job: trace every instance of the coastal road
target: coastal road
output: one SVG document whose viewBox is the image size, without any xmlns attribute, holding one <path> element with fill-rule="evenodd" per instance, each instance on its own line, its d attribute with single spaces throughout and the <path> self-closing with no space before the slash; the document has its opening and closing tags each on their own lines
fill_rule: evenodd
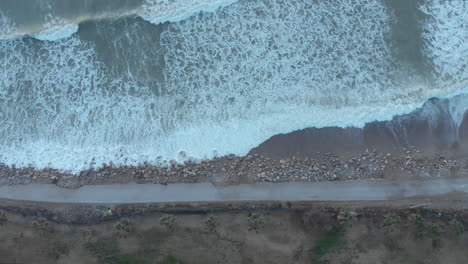
<svg viewBox="0 0 468 264">
<path fill-rule="evenodd" d="M 47 184 L 40 184 L 5 186 L 0 186 L 0 198 L 19 200 L 62 203 L 113 203 L 117 204 L 158 202 L 237 201 L 267 200 L 290 201 L 377 201 L 397 199 L 421 196 L 430 196 L 447 194 L 453 192 L 468 194 L 468 179 L 435 179 L 437 180 L 403 181 L 385 181 L 381 180 L 307 183 L 264 183 L 235 185 L 220 188 L 209 183 L 189 184 L 172 184 L 168 185 L 144 184 L 87 185 L 76 189 L 67 189 Z"/>
</svg>

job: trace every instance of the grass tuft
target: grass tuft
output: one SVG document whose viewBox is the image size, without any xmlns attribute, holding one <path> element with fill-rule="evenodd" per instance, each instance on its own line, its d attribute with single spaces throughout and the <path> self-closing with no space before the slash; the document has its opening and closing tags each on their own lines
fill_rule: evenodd
<svg viewBox="0 0 468 264">
<path fill-rule="evenodd" d="M 344 234 L 344 230 L 340 228 L 341 229 L 336 229 L 328 233 L 327 234 L 325 238 L 319 241 L 318 245 L 313 249 L 313 252 L 315 256 L 316 257 L 312 259 L 312 264 L 326 264 L 330 261 L 321 259 L 322 257 L 331 252 L 335 250 L 339 249 L 345 245 Z"/>
</svg>

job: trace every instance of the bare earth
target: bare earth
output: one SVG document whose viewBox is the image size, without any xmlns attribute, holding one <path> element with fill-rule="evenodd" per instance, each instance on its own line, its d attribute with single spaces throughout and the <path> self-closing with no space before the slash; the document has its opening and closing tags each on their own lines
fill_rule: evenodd
<svg viewBox="0 0 468 264">
<path fill-rule="evenodd" d="M 2 201 L 0 236 L 0 256 L 2 262 L 15 263 L 164 263 L 371 263 L 468 263 L 468 236 L 464 231 L 468 215 L 465 210 L 467 199 L 465 195 L 452 194 L 447 196 L 378 202 L 261 202 L 169 204 L 103 205 L 44 204 L 31 202 Z"/>
</svg>

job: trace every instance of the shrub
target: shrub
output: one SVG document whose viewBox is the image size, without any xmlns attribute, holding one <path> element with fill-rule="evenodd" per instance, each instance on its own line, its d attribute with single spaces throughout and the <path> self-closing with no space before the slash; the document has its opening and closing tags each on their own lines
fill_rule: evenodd
<svg viewBox="0 0 468 264">
<path fill-rule="evenodd" d="M 116 230 L 120 231 L 121 232 L 130 232 L 130 224 L 131 224 L 129 220 L 125 218 L 122 218 L 115 226 Z"/>
<path fill-rule="evenodd" d="M 172 229 L 174 225 L 175 219 L 173 216 L 169 215 L 164 215 L 164 216 L 160 218 L 160 225 L 164 226 L 170 229 Z"/>
<path fill-rule="evenodd" d="M 416 228 L 419 230 L 417 231 L 424 231 L 422 230 L 426 229 L 426 224 L 424 220 L 421 216 L 417 215 L 411 215 L 411 220 Z"/>
<path fill-rule="evenodd" d="M 250 213 L 248 217 L 248 230 L 253 230 L 257 233 L 262 229 L 264 228 L 264 224 L 265 224 L 263 217 L 261 215 L 254 213 Z"/>
<path fill-rule="evenodd" d="M 427 230 L 429 234 L 430 237 L 435 238 L 436 238 L 440 237 L 441 233 L 441 230 L 439 226 L 435 225 L 429 225 L 428 227 L 427 225 Z"/>
<path fill-rule="evenodd" d="M 49 224 L 48 220 L 44 218 L 40 218 L 32 223 L 33 229 L 39 232 L 44 232 L 48 231 L 48 228 Z"/>
<path fill-rule="evenodd" d="M 0 226 L 2 226 L 6 224 L 8 219 L 7 218 L 6 213 L 4 211 L 0 210 Z"/>
<path fill-rule="evenodd" d="M 394 231 L 401 222 L 401 220 L 400 216 L 391 214 L 384 215 L 383 226 L 385 228 L 385 232 L 389 232 Z"/>
<path fill-rule="evenodd" d="M 213 216 L 209 216 L 205 221 L 205 223 L 209 231 L 213 232 L 216 231 L 216 228 L 218 224 L 216 217 Z"/>
<path fill-rule="evenodd" d="M 453 219 L 449 221 L 449 225 L 451 229 L 455 234 L 455 235 L 459 236 L 463 234 L 465 230 L 464 225 L 459 221 L 455 219 Z"/>
<path fill-rule="evenodd" d="M 384 220 L 383 225 L 386 226 L 391 226 L 398 225 L 401 221 L 401 220 L 400 216 L 396 215 L 389 214 L 384 216 Z"/>
<path fill-rule="evenodd" d="M 357 220 L 357 213 L 353 211 L 349 212 L 345 212 L 341 211 L 337 216 L 337 219 L 339 223 L 343 225 Z"/>
</svg>

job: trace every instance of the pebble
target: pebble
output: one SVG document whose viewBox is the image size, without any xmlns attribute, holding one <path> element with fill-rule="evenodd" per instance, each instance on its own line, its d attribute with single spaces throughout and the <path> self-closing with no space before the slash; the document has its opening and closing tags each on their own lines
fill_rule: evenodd
<svg viewBox="0 0 468 264">
<path fill-rule="evenodd" d="M 82 184 L 96 184 L 103 182 L 109 183 L 114 178 L 117 183 L 120 179 L 119 175 L 126 175 L 133 178 L 138 182 L 149 182 L 160 183 L 167 181 L 171 183 L 178 182 L 204 182 L 208 180 L 218 172 L 229 172 L 231 182 L 237 176 L 253 176 L 254 181 L 313 181 L 343 179 L 349 177 L 354 179 L 381 178 L 385 177 L 382 172 L 385 168 L 385 172 L 398 171 L 405 171 L 412 176 L 425 175 L 440 175 L 448 172 L 452 166 L 463 167 L 465 161 L 452 160 L 443 156 L 437 156 L 419 159 L 415 162 L 411 162 L 413 158 L 409 155 L 396 155 L 392 158 L 390 153 L 379 153 L 374 150 L 372 152 L 358 153 L 354 158 L 350 158 L 345 162 L 335 155 L 329 153 L 312 158 L 295 156 L 290 159 L 273 160 L 257 154 L 240 157 L 232 155 L 198 163 L 174 164 L 173 160 L 169 161 L 172 167 L 154 167 L 148 164 L 141 167 L 135 167 L 129 166 L 117 168 L 108 166 L 104 169 L 83 171 L 74 178 L 67 174 L 61 174 L 53 170 L 36 171 L 32 170 L 25 171 L 20 169 L 10 168 L 0 165 L 0 175 L 4 174 L 3 179 L 8 179 L 10 183 L 24 183 L 28 178 L 35 180 L 47 179 L 54 181 L 59 179 L 60 184 L 66 186 L 68 181 L 77 180 Z M 367 161 L 361 164 L 357 160 Z M 357 170 L 355 166 L 359 166 Z"/>
</svg>

